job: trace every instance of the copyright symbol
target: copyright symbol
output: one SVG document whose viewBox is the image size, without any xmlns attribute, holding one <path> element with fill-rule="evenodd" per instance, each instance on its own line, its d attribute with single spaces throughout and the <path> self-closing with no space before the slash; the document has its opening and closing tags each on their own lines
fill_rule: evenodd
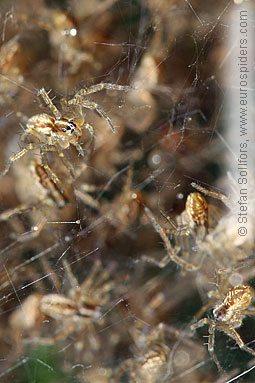
<svg viewBox="0 0 255 383">
<path fill-rule="evenodd" d="M 246 236 L 247 234 L 247 228 L 245 227 L 239 227 L 238 230 L 238 234 L 241 236 Z"/>
</svg>

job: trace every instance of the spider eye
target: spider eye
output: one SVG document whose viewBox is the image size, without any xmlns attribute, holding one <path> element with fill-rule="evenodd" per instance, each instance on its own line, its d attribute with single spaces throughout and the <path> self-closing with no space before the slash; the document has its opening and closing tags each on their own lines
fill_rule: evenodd
<svg viewBox="0 0 255 383">
<path fill-rule="evenodd" d="M 72 133 L 76 128 L 76 124 L 72 121 L 74 120 L 69 120 L 68 123 L 66 130 Z"/>
<path fill-rule="evenodd" d="M 220 320 L 222 320 L 224 317 L 226 313 L 226 309 L 222 308 L 220 310 L 216 311 L 215 309 L 214 314 L 215 319 Z"/>
</svg>

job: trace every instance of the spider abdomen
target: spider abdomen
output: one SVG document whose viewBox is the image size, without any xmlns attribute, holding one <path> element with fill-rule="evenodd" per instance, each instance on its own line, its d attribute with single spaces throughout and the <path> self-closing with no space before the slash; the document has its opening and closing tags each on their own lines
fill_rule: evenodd
<svg viewBox="0 0 255 383">
<path fill-rule="evenodd" d="M 193 222 L 197 225 L 205 225 L 208 219 L 208 206 L 206 201 L 204 197 L 199 193 L 195 192 L 196 193 L 190 193 L 186 201 L 186 210 L 189 216 Z"/>
<path fill-rule="evenodd" d="M 225 304 L 226 308 L 231 308 L 235 310 L 242 310 L 247 308 L 250 304 L 253 296 L 253 292 L 252 288 L 248 285 L 244 284 L 240 284 L 235 286 L 227 293 L 223 303 Z"/>
<path fill-rule="evenodd" d="M 61 319 L 64 317 L 71 317 L 76 314 L 78 313 L 78 309 L 74 301 L 66 297 L 59 294 L 48 294 L 44 296 L 43 296 L 40 303 L 40 310 L 46 315 L 55 319 Z"/>
</svg>

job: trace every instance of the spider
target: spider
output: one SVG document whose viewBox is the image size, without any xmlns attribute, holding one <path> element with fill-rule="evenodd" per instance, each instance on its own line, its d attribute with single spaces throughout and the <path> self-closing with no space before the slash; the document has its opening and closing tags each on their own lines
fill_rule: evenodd
<svg viewBox="0 0 255 383">
<path fill-rule="evenodd" d="M 127 91 L 131 88 L 129 86 L 117 85 L 109 83 L 100 83 L 87 88 L 83 88 L 70 99 L 61 99 L 61 104 L 65 117 L 53 103 L 48 94 L 44 88 L 40 89 L 39 93 L 50 110 L 53 116 L 45 113 L 32 116 L 27 121 L 25 131 L 21 139 L 29 136 L 37 139 L 37 142 L 30 141 L 24 148 L 17 153 L 11 156 L 4 170 L 0 175 L 1 179 L 8 171 L 12 163 L 19 159 L 29 151 L 35 149 L 40 149 L 41 160 L 42 164 L 50 179 L 55 183 L 63 194 L 64 190 L 58 177 L 49 166 L 46 153 L 50 151 L 56 151 L 60 158 L 73 177 L 74 172 L 73 167 L 64 155 L 63 151 L 72 145 L 76 148 L 80 155 L 84 156 L 84 152 L 79 142 L 79 140 L 83 133 L 83 129 L 88 129 L 91 135 L 94 136 L 94 129 L 90 124 L 86 123 L 83 112 L 83 108 L 95 110 L 101 117 L 105 119 L 113 133 L 118 133 L 113 126 L 111 120 L 101 106 L 94 102 L 89 100 L 87 96 L 103 90 L 110 90 Z"/>
<path fill-rule="evenodd" d="M 166 381 L 169 376 L 173 374 L 172 368 L 172 364 L 175 358 L 173 356 L 174 350 L 177 357 L 179 352 L 183 352 L 182 346 L 178 352 L 176 349 L 177 345 L 182 344 L 187 354 L 187 350 L 194 352 L 195 349 L 198 355 L 201 349 L 200 345 L 195 344 L 194 340 L 190 339 L 191 334 L 183 330 L 179 330 L 174 327 L 161 322 L 155 326 L 141 328 L 140 324 L 130 328 L 129 332 L 135 344 L 131 346 L 134 356 L 123 361 L 118 368 L 119 376 L 123 375 L 123 372 L 129 372 L 130 382 L 139 383 L 145 382 L 152 383 L 157 383 Z M 172 345 L 171 350 L 170 349 L 170 344 Z"/>
<path fill-rule="evenodd" d="M 72 218 L 71 208 L 72 196 L 69 185 L 66 182 L 64 192 L 62 194 L 57 186 L 48 176 L 43 166 L 37 161 L 31 161 L 29 164 L 29 175 L 28 173 L 25 179 L 23 169 L 26 164 L 21 161 L 19 164 L 17 173 L 15 170 L 15 185 L 17 192 L 17 194 L 22 203 L 16 207 L 5 210 L 0 215 L 0 221 L 8 221 L 15 231 L 11 233 L 11 237 L 15 239 L 18 242 L 24 242 L 32 239 L 38 237 L 44 227 L 47 223 L 52 221 L 57 222 L 62 221 L 63 217 L 65 217 L 65 221 Z M 24 232 L 25 222 L 21 215 L 31 213 L 33 213 L 26 217 L 32 226 L 30 230 Z"/>
<path fill-rule="evenodd" d="M 138 221 L 139 217 L 144 201 L 144 197 L 141 191 L 135 189 L 132 185 L 133 169 L 133 165 L 131 165 L 128 170 L 126 179 L 123 187 L 120 194 L 115 198 L 113 202 L 105 205 L 102 209 L 102 213 L 107 216 L 107 218 L 112 225 L 118 228 L 119 232 L 124 232 L 126 227 L 130 226 Z"/>
<path fill-rule="evenodd" d="M 130 380 L 132 382 L 140 383 L 145 381 L 150 383 L 154 383 L 165 380 L 170 375 L 170 350 L 159 337 L 163 331 L 163 323 L 161 323 L 153 328 L 143 330 L 135 326 L 130 328 L 129 332 L 134 342 L 132 346 L 134 357 L 130 358 L 124 360 L 117 369 L 117 377 L 121 378 L 124 372 L 128 371 Z M 176 336 L 177 330 L 171 329 Z"/>
<path fill-rule="evenodd" d="M 110 291 L 113 287 L 113 283 L 109 281 L 109 274 L 108 270 L 102 270 L 102 264 L 98 259 L 94 264 L 88 276 L 79 287 L 77 280 L 72 272 L 69 264 L 65 260 L 63 263 L 71 288 L 67 296 L 55 293 L 43 295 L 36 293 L 32 294 L 23 302 L 22 307 L 13 312 L 10 318 L 10 324 L 14 329 L 23 330 L 30 330 L 37 324 L 43 322 L 47 317 L 62 322 L 62 329 L 56 336 L 44 338 L 34 337 L 26 340 L 29 342 L 44 344 L 52 344 L 59 340 L 66 339 L 68 335 L 75 331 L 80 331 L 98 321 L 103 317 L 102 306 L 108 301 Z"/>
<path fill-rule="evenodd" d="M 255 350 L 251 349 L 250 347 L 246 346 L 236 330 L 237 328 L 241 327 L 243 320 L 246 315 L 255 315 L 255 307 L 249 308 L 253 297 L 253 291 L 250 285 L 244 284 L 238 284 L 229 290 L 220 302 L 216 304 L 213 310 L 213 318 L 203 318 L 196 323 L 191 325 L 191 330 L 197 329 L 205 325 L 209 325 L 209 333 L 208 350 L 220 371 L 222 368 L 214 352 L 215 330 L 218 330 L 223 332 L 235 341 L 240 348 L 255 356 Z M 205 305 L 205 309 L 207 309 L 207 305 Z"/>
<path fill-rule="evenodd" d="M 120 236 L 124 234 L 132 237 L 133 231 L 128 229 L 137 224 L 139 221 L 144 202 L 144 196 L 142 192 L 132 187 L 133 166 L 130 166 L 128 172 L 126 180 L 119 195 L 114 198 L 112 202 L 106 201 L 102 205 L 94 206 L 101 214 L 100 217 L 92 222 L 89 227 L 87 227 L 78 234 L 81 235 L 85 232 L 94 228 L 101 224 L 105 224 L 105 230 L 101 230 L 100 235 L 97 240 L 100 240 L 101 246 L 109 240 L 115 240 L 120 234 Z M 100 199 L 104 191 L 108 189 L 113 179 L 113 177 L 103 189 L 95 202 Z M 75 192 L 76 195 L 83 200 L 80 192 Z M 117 175 L 124 171 L 122 170 Z"/>
<path fill-rule="evenodd" d="M 70 220 L 72 223 L 73 213 L 71 204 L 73 200 L 72 191 L 67 181 L 65 185 L 64 193 L 61 193 L 58 187 L 49 177 L 41 163 L 37 161 L 32 161 L 28 163 L 20 161 L 15 171 L 15 184 L 17 195 L 22 203 L 16 207 L 8 209 L 0 213 L 0 222 L 7 221 L 14 229 L 16 233 L 11 233 L 11 237 L 16 239 L 17 242 L 23 242 L 37 237 L 48 222 L 62 222 L 64 216 L 65 221 Z M 20 216 L 29 213 L 33 213 L 26 217 L 32 222 L 32 228 L 24 233 L 24 225 L 25 221 Z M 28 167 L 29 163 L 29 173 L 24 179 L 24 168 Z M 86 203 L 93 206 L 89 199 L 94 200 L 87 194 L 91 199 L 87 198 Z"/>
<path fill-rule="evenodd" d="M 176 218 L 176 225 L 168 215 L 167 217 L 163 211 L 160 212 L 166 220 L 170 223 L 173 228 L 171 229 L 166 229 L 167 234 L 173 234 L 177 236 L 186 236 L 196 232 L 202 231 L 204 235 L 208 227 L 208 205 L 204 197 L 200 193 L 194 192 L 196 193 L 190 193 L 187 198 L 184 211 L 181 215 Z"/>
<path fill-rule="evenodd" d="M 216 207 L 208 205 L 203 195 L 197 192 L 189 194 L 187 198 L 184 212 L 176 219 L 177 223 L 177 227 L 172 221 L 171 218 L 162 213 L 162 214 L 172 226 L 172 229 L 166 229 L 161 226 L 150 209 L 146 205 L 144 208 L 145 213 L 150 220 L 156 232 L 159 234 L 163 241 L 167 252 L 167 255 L 159 262 L 147 256 L 143 256 L 144 260 L 154 263 L 163 269 L 171 260 L 188 271 L 194 271 L 200 268 L 204 258 L 204 254 L 202 257 L 198 265 L 194 265 L 178 255 L 181 251 L 185 252 L 183 244 L 182 242 L 180 246 L 172 246 L 168 234 L 172 234 L 177 238 L 180 236 L 190 236 L 194 243 L 192 246 L 188 240 L 188 253 L 190 249 L 195 246 L 199 247 L 201 242 L 204 240 L 208 231 L 209 227 L 214 226 L 216 222 L 213 222 L 219 213 Z M 224 198 L 228 198 L 219 193 L 211 192 L 192 182 L 192 186 L 205 194 L 224 201 Z"/>
<path fill-rule="evenodd" d="M 131 378 L 130 382 L 135 383 L 141 383 L 145 381 L 149 383 L 154 383 L 161 382 L 165 380 L 169 374 L 169 368 L 170 350 L 165 344 L 157 342 L 153 342 L 142 352 L 140 352 L 141 355 L 125 360 L 121 365 L 119 369 L 120 371 L 120 377 L 124 371 L 129 371 L 130 378 Z"/>
<path fill-rule="evenodd" d="M 14 231 L 10 232 L 9 237 L 13 240 L 12 245 L 19 242 L 23 243 L 38 237 L 46 226 L 55 227 L 60 224 L 75 224 L 80 225 L 81 220 L 75 220 L 76 212 L 74 212 L 73 205 L 75 201 L 75 195 L 82 200 L 85 205 L 91 209 L 99 209 L 99 201 L 95 199 L 89 194 L 94 192 L 99 188 L 94 185 L 84 183 L 77 188 L 73 181 L 77 181 L 86 171 L 88 167 L 85 162 L 75 170 L 74 179 L 66 176 L 66 172 L 64 167 L 58 167 L 58 175 L 65 179 L 64 188 L 64 193 L 62 193 L 55 183 L 49 177 L 45 169 L 42 165 L 40 161 L 35 161 L 31 159 L 31 155 L 20 160 L 14 169 L 13 176 L 16 194 L 21 204 L 15 206 L 0 213 L 0 222 L 7 221 Z M 25 178 L 23 173 L 30 169 Z M 66 226 L 64 225 L 63 229 L 64 231 Z"/>
<path fill-rule="evenodd" d="M 198 191 L 211 197 L 219 199 L 228 208 L 222 215 L 213 229 L 209 231 L 204 240 L 199 242 L 199 250 L 201 254 L 205 254 L 217 262 L 217 267 L 223 269 L 235 267 L 236 261 L 239 262 L 247 257 L 247 254 L 252 254 L 254 247 L 254 213 L 253 215 L 254 209 L 248 209 L 247 221 L 246 226 L 248 234 L 243 236 L 239 235 L 239 224 L 237 219 L 239 211 L 239 194 L 240 196 L 238 185 L 231 175 L 232 174 L 228 173 L 228 184 L 231 189 L 231 191 L 228 197 L 222 194 L 207 190 L 200 186 L 201 185 L 192 184 Z M 254 182 L 252 178 L 250 184 L 248 185 L 249 195 L 249 203 L 254 205 Z"/>
</svg>

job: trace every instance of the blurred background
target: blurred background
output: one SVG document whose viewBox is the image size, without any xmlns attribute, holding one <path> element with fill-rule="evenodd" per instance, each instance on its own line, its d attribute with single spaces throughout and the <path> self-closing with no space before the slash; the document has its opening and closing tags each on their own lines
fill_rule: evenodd
<svg viewBox="0 0 255 383">
<path fill-rule="evenodd" d="M 0 1 L 0 111 L 0 287 L 0 381 L 17 383 L 70 382 L 94 383 L 163 382 L 255 382 L 255 372 L 247 370 L 255 364 L 252 355 L 244 351 L 223 331 L 216 331 L 214 352 L 218 361 L 208 351 L 208 325 L 192 332 L 190 326 L 205 317 L 213 318 L 212 308 L 224 299 L 227 291 L 237 284 L 246 283 L 254 287 L 254 192 L 249 194 L 249 233 L 244 237 L 237 235 L 238 193 L 237 182 L 229 164 L 237 164 L 228 137 L 228 117 L 236 112 L 227 107 L 228 88 L 226 82 L 233 58 L 232 32 L 234 27 L 232 15 L 240 13 L 240 9 L 248 9 L 248 19 L 254 23 L 254 3 L 233 1 L 111 0 L 84 1 L 80 0 L 21 0 L 17 1 Z M 43 125 L 41 119 L 31 132 L 31 117 L 43 114 L 55 117 L 39 93 L 43 87 L 63 118 L 71 119 L 82 129 L 78 141 L 84 152 L 82 156 L 70 140 L 63 153 L 59 152 L 60 139 L 50 143 L 47 134 L 37 132 Z M 197 191 L 190 183 L 202 185 L 206 222 L 199 224 L 193 220 L 185 203 L 189 194 Z M 245 343 L 253 350 L 255 335 L 254 318 L 250 316 L 237 331 Z M 67 101 L 77 100 L 77 92 L 100 83 L 111 84 L 108 88 L 84 97 L 80 108 Z M 61 186 L 52 180 L 44 167 L 46 159 L 49 168 L 59 178 Z M 24 155 L 12 156 L 27 146 L 31 146 Z M 88 100 L 99 107 L 88 108 Z M 50 135 L 56 133 L 54 119 Z M 109 121 L 116 130 L 116 135 L 109 127 Z M 85 123 L 90 124 L 94 129 L 87 129 Z M 115 85 L 127 86 L 118 90 Z"/>
</svg>

